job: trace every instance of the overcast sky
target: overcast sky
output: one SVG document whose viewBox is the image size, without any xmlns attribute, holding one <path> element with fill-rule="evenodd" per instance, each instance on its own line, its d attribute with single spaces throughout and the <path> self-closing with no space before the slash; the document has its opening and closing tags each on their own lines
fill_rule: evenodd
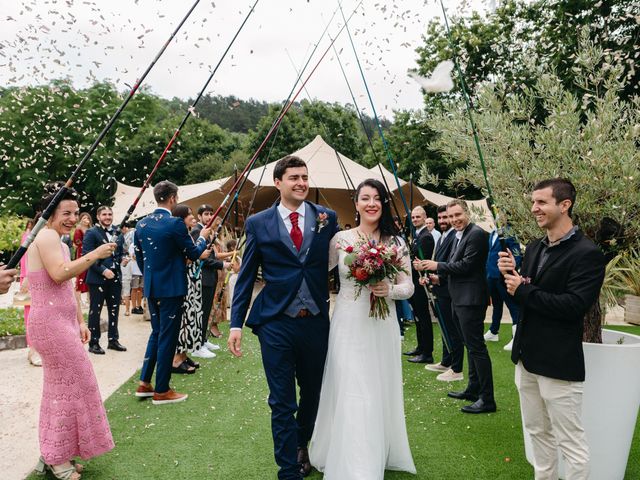
<svg viewBox="0 0 640 480">
<path fill-rule="evenodd" d="M 109 79 L 124 91 L 142 73 L 195 0 L 0 0 L 0 86 L 41 84 L 56 78 L 70 77 L 76 87 L 85 87 L 97 80 Z M 280 101 L 287 97 L 296 75 L 292 62 L 300 67 L 305 61 L 337 6 L 337 1 L 305 0 L 260 0 L 254 12 L 207 90 L 210 94 L 233 95 L 245 99 Z M 415 48 L 421 44 L 421 37 L 430 18 L 441 18 L 440 6 L 433 0 L 396 0 L 395 4 L 383 0 L 364 0 L 349 24 L 378 113 L 389 118 L 394 109 L 420 108 L 422 100 L 419 86 L 407 78 L 406 71 L 417 66 Z M 255 0 L 202 0 L 144 83 L 154 92 L 164 97 L 193 98 L 200 90 Z M 352 103 L 335 57 L 331 51 L 307 85 L 307 92 L 316 99 Z M 370 109 L 347 35 L 343 32 L 336 44 L 360 108 L 371 115 Z M 462 0 L 444 0 L 449 13 L 470 12 L 469 2 Z M 339 10 L 328 31 L 333 38 L 343 23 Z M 346 16 L 358 5 L 358 0 L 342 0 Z M 330 43 L 326 36 L 319 47 L 313 65 Z M 483 9 L 482 0 L 472 0 L 471 5 Z"/>
</svg>

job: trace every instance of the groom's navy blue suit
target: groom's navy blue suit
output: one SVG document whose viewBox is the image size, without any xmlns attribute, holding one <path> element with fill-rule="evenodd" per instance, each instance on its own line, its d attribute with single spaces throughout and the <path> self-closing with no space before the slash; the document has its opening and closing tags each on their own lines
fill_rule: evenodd
<svg viewBox="0 0 640 480">
<path fill-rule="evenodd" d="M 338 230 L 335 212 L 305 201 L 304 230 L 300 252 L 296 249 L 276 205 L 249 218 L 246 223 L 246 246 L 234 293 L 231 316 L 231 328 L 242 328 L 251 299 L 258 268 L 261 267 L 265 285 L 254 302 L 245 324 L 259 337 L 264 368 L 270 391 L 269 404 L 272 410 L 272 428 L 275 458 L 280 468 L 278 476 L 281 480 L 302 479 L 297 461 L 297 447 L 306 448 L 311 437 L 317 411 L 322 378 L 328 343 L 329 321 L 328 265 L 329 241 Z M 299 408 L 296 399 L 296 379 L 300 389 Z M 320 222 L 320 214 L 326 214 L 326 221 Z"/>
</svg>

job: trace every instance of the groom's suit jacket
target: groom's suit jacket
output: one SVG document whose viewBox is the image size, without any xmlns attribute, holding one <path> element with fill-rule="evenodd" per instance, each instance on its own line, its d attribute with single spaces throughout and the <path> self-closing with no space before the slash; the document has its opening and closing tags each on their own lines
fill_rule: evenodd
<svg viewBox="0 0 640 480">
<path fill-rule="evenodd" d="M 329 315 L 328 268 L 329 242 L 338 229 L 335 211 L 305 201 L 305 213 L 303 241 L 300 251 L 296 250 L 277 209 L 277 204 L 248 218 L 246 224 L 246 243 L 241 267 L 235 287 L 231 315 L 231 328 L 242 328 L 251 299 L 258 268 L 262 267 L 262 274 L 265 284 L 255 300 L 245 324 L 253 328 L 266 323 L 280 316 L 294 300 L 304 281 L 320 315 L 328 321 Z M 326 224 L 321 226 L 317 218 L 323 213 L 327 215 Z"/>
</svg>

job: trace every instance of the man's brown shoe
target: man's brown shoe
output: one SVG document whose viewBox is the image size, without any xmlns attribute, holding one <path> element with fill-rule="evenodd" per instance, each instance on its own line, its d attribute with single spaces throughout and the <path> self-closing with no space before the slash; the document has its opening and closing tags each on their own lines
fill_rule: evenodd
<svg viewBox="0 0 640 480">
<path fill-rule="evenodd" d="M 303 477 L 307 477 L 311 472 L 311 466 L 308 453 L 308 449 L 304 448 L 298 448 L 298 452 L 297 461 L 300 466 L 300 473 Z"/>
<path fill-rule="evenodd" d="M 135 393 L 135 396 L 140 398 L 144 398 L 153 397 L 155 392 L 154 391 L 153 387 L 150 385 L 139 385 Z"/>
<path fill-rule="evenodd" d="M 171 388 L 167 392 L 161 393 L 154 393 L 152 402 L 154 405 L 158 405 L 172 403 L 176 403 L 184 401 L 188 398 L 188 395 L 175 392 Z"/>
</svg>

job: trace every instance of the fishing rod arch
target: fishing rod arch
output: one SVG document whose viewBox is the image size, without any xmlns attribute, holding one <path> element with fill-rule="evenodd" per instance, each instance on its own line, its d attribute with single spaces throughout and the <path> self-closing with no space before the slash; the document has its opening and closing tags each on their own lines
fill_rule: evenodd
<svg viewBox="0 0 640 480">
<path fill-rule="evenodd" d="M 251 16 L 260 0 L 256 0 L 253 4 L 221 56 L 219 60 L 192 104 L 187 110 L 178 127 L 173 134 L 156 163 L 143 184 L 137 196 L 127 211 L 119 226 L 120 229 L 127 223 L 144 193 L 149 186 L 153 178 L 163 163 L 173 145 L 177 139 L 189 118 L 195 113 L 195 109 L 200 100 L 204 95 L 208 87 L 228 53 Z"/>
<path fill-rule="evenodd" d="M 253 206 L 260 186 L 275 144 L 279 130 L 280 124 L 278 121 L 289 104 L 293 103 L 292 99 L 295 89 L 309 65 L 322 40 L 326 34 L 334 18 L 338 11 L 337 7 L 333 13 L 322 32 L 317 42 L 308 57 L 300 72 L 297 72 L 296 79 L 286 99 L 283 103 L 279 112 L 271 126 L 268 133 L 275 129 L 269 150 L 265 158 L 263 168 L 258 183 L 254 187 L 254 191 L 248 210 L 250 212 Z M 239 200 L 239 194 L 247 180 L 251 171 L 246 166 L 241 175 L 236 179 L 236 183 L 242 178 L 237 188 L 230 205 L 214 235 L 214 241 L 223 226 L 225 221 L 228 217 L 230 211 Z M 306 90 L 306 81 L 301 87 Z M 229 192 L 233 192 L 233 185 Z M 259 157 L 259 152 L 256 152 L 256 153 Z"/>
<path fill-rule="evenodd" d="M 283 104 L 280 111 L 263 140 L 240 175 L 237 177 L 229 191 L 208 222 L 205 228 L 210 228 L 218 217 L 222 209 L 229 200 L 232 194 L 234 195 L 229 206 L 214 233 L 211 246 L 218 236 L 230 214 L 234 205 L 239 199 L 239 194 L 248 179 L 249 175 L 261 152 L 272 135 L 274 136 L 260 177 L 260 181 L 255 187 L 251 202 L 249 208 L 250 211 L 257 195 L 258 190 L 266 169 L 267 164 L 274 146 L 279 128 L 284 117 L 308 82 L 311 77 L 325 57 L 335 40 L 332 40 L 330 44 L 294 96 L 295 88 L 296 88 L 328 29 L 337 13 L 338 9 L 336 9 L 330 19 L 313 49 L 300 73 L 297 77 L 287 98 Z M 353 16 L 362 3 L 362 0 L 360 0 L 354 9 L 349 18 Z M 198 276 L 202 266 L 202 262 L 200 262 L 196 271 L 196 276 Z M 339 31 L 338 36 L 344 29 L 344 25 Z"/>
<path fill-rule="evenodd" d="M 150 72 L 164 53 L 172 41 L 200 2 L 200 0 L 196 0 L 162 46 L 159 51 L 143 73 L 134 83 L 129 92 L 121 104 L 111 117 L 66 181 L 43 211 L 40 217 L 32 229 L 18 249 L 11 257 L 6 267 L 8 269 L 15 268 L 39 232 L 44 226 L 65 195 L 73 185 L 83 168 L 122 113 L 146 78 Z"/>
<path fill-rule="evenodd" d="M 260 153 L 277 128 L 278 128 L 284 117 L 295 101 L 308 82 L 320 65 L 330 50 L 336 39 L 332 39 L 329 45 L 325 50 L 318 61 L 300 87 L 294 95 L 289 101 L 270 129 L 238 179 L 233 184 L 229 192 L 225 197 L 207 224 L 207 228 L 210 228 L 222 209 L 231 198 L 231 194 L 235 192 L 241 182 L 244 183 L 243 179 L 248 176 Z M 343 11 L 343 18 L 345 18 L 345 23 L 337 33 L 336 38 L 347 28 L 348 22 L 360 7 L 363 0 L 360 0 L 350 15 L 348 20 L 346 19 Z"/>
</svg>

